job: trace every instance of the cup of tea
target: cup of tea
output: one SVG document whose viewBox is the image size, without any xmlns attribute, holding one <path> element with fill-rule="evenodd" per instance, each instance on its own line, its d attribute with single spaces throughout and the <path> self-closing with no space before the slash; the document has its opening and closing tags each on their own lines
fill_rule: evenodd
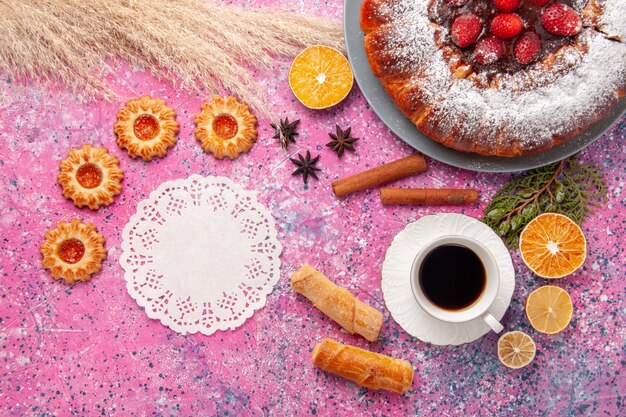
<svg viewBox="0 0 626 417">
<path fill-rule="evenodd" d="M 503 327 L 490 311 L 499 290 L 500 282 L 499 270 L 495 258 L 485 246 L 475 239 L 459 235 L 448 235 L 433 240 L 425 245 L 415 257 L 411 271 L 411 285 L 414 296 L 421 307 L 433 317 L 446 322 L 457 323 L 467 322 L 480 317 L 496 333 L 502 332 Z"/>
</svg>

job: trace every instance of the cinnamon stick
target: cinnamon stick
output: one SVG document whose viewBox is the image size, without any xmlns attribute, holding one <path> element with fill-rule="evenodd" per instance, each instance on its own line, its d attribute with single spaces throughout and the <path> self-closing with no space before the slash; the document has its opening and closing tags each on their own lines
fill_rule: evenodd
<svg viewBox="0 0 626 417">
<path fill-rule="evenodd" d="M 381 188 L 380 193 L 381 203 L 390 205 L 394 204 L 403 205 L 449 205 L 474 203 L 478 197 L 478 191 L 474 189 L 438 189 L 416 188 Z"/>
<path fill-rule="evenodd" d="M 414 154 L 386 164 L 333 182 L 332 186 L 334 194 L 339 197 L 403 178 L 412 174 L 423 172 L 426 170 L 426 162 L 423 156 L 418 153 Z"/>
</svg>

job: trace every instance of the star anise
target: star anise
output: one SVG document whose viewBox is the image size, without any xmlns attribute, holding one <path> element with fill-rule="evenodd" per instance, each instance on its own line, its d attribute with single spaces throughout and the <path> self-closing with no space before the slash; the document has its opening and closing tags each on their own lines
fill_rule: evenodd
<svg viewBox="0 0 626 417">
<path fill-rule="evenodd" d="M 304 157 L 300 154 L 297 155 L 298 159 L 290 158 L 290 159 L 298 168 L 291 175 L 297 175 L 302 174 L 304 183 L 308 183 L 308 179 L 309 175 L 317 179 L 316 171 L 320 171 L 321 170 L 314 165 L 319 161 L 320 155 L 318 155 L 314 158 L 312 158 L 310 153 L 307 149 L 306 157 Z"/>
<path fill-rule="evenodd" d="M 289 142 L 295 143 L 295 138 L 298 134 L 295 130 L 300 121 L 299 119 L 294 121 L 290 123 L 287 117 L 283 120 L 280 120 L 280 123 L 270 123 L 271 127 L 275 129 L 276 134 L 272 137 L 279 140 L 283 149 L 287 150 Z"/>
<path fill-rule="evenodd" d="M 351 131 L 351 127 L 348 127 L 345 131 L 341 129 L 337 124 L 336 127 L 336 134 L 330 133 L 328 134 L 333 140 L 325 145 L 330 148 L 337 153 L 338 157 L 341 157 L 346 149 L 352 151 L 356 151 L 353 144 L 360 139 L 358 138 L 354 138 L 350 136 Z"/>
</svg>

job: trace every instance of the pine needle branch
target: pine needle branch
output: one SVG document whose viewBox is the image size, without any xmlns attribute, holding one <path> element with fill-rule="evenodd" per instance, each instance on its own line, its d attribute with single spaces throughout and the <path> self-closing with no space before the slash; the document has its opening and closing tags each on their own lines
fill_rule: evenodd
<svg viewBox="0 0 626 417">
<path fill-rule="evenodd" d="M 514 179 L 497 192 L 484 210 L 484 215 L 481 220 L 497 232 L 510 247 L 515 245 L 523 228 L 537 215 L 548 212 L 560 213 L 566 215 L 580 225 L 588 215 L 593 214 L 593 207 L 599 207 L 607 198 L 607 188 L 605 180 L 598 167 L 590 164 L 584 164 L 573 157 L 566 160 L 530 171 L 519 177 Z"/>
</svg>

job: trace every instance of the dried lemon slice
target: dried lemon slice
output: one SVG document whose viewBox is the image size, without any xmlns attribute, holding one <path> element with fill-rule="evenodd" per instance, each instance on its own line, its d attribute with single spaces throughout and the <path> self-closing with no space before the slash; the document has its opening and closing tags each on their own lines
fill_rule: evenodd
<svg viewBox="0 0 626 417">
<path fill-rule="evenodd" d="M 87 281 L 91 279 L 91 275 L 102 269 L 102 261 L 106 258 L 107 252 L 104 246 L 105 238 L 99 233 L 93 223 L 85 224 L 79 219 L 75 219 L 68 223 L 64 221 L 59 222 L 55 228 L 48 231 L 40 248 L 43 258 L 42 263 L 43 267 L 50 270 L 53 278 L 58 279 L 63 279 L 69 284 L 73 284 L 78 281 Z"/>
<path fill-rule="evenodd" d="M 354 78 L 350 65 L 345 56 L 335 49 L 327 46 L 316 45 L 305 48 L 294 60 L 289 71 L 289 84 L 296 98 L 305 106 L 312 109 L 323 109 L 337 104 L 343 100 L 351 90 Z"/>
<path fill-rule="evenodd" d="M 60 162 L 59 166 L 60 172 L 56 180 L 62 187 L 62 193 L 65 198 L 73 200 L 75 206 L 80 207 L 87 206 L 94 211 L 102 206 L 112 204 L 114 196 L 120 194 L 122 188 L 121 181 L 124 177 L 124 172 L 120 169 L 118 158 L 109 154 L 107 149 L 103 147 L 96 147 L 86 144 L 80 149 L 72 149 L 68 154 L 67 158 Z"/>
<path fill-rule="evenodd" d="M 545 213 L 538 216 L 529 223 L 521 233 L 519 246 L 523 261 L 534 273 L 545 278 L 560 278 L 572 273 L 584 263 L 586 256 L 586 240 L 579 226 L 566 216 L 555 213 Z"/>
<path fill-rule="evenodd" d="M 503 334 L 498 341 L 498 357 L 503 364 L 508 367 L 514 369 L 519 369 L 531 363 L 535 356 L 536 352 L 536 344 L 530 336 L 520 331 L 513 331 Z"/>
<path fill-rule="evenodd" d="M 558 287 L 549 285 L 538 288 L 529 295 L 526 302 L 526 314 L 531 324 L 537 331 L 547 334 L 553 334 L 561 331 L 566 328 L 570 321 L 573 313 L 573 305 L 569 294 L 564 290 Z"/>
</svg>

